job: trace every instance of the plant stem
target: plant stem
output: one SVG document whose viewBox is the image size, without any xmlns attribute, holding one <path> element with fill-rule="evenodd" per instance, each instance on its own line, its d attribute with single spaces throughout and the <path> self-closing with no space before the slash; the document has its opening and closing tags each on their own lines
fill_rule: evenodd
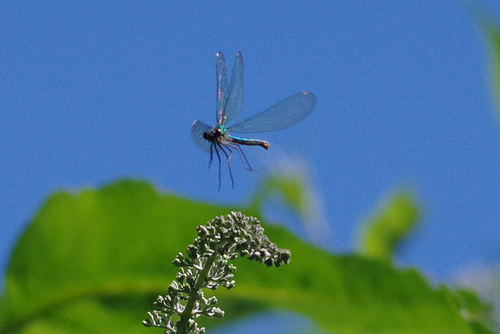
<svg viewBox="0 0 500 334">
<path fill-rule="evenodd" d="M 193 308 L 197 300 L 198 292 L 202 287 L 208 276 L 208 273 L 211 267 L 215 260 L 217 255 L 215 253 L 207 259 L 204 267 L 199 273 L 198 277 L 194 286 L 191 290 L 189 294 L 188 300 L 185 307 L 183 311 L 180 315 L 180 318 L 177 324 L 178 330 L 178 334 L 187 334 L 189 329 L 189 320 L 193 315 Z"/>
</svg>

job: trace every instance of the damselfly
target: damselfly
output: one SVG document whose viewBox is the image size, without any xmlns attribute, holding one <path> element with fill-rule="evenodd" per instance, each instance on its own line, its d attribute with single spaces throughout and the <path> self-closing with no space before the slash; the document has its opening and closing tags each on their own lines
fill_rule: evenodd
<svg viewBox="0 0 500 334">
<path fill-rule="evenodd" d="M 202 148 L 210 153 L 209 168 L 216 155 L 218 161 L 219 191 L 221 186 L 221 158 L 225 157 L 233 187 L 234 189 L 234 181 L 231 169 L 230 160 L 234 150 L 238 153 L 246 170 L 253 170 L 248 161 L 240 145 L 259 146 L 268 149 L 270 145 L 267 141 L 256 139 L 251 139 L 233 136 L 229 133 L 253 133 L 278 131 L 289 127 L 297 123 L 307 116 L 315 108 L 316 100 L 314 94 L 307 92 L 298 93 L 253 116 L 246 120 L 234 125 L 228 125 L 240 113 L 243 108 L 244 95 L 243 88 L 243 74 L 244 70 L 242 54 L 238 51 L 233 68 L 229 85 L 228 84 L 226 63 L 222 52 L 217 52 L 216 57 L 216 82 L 217 86 L 216 105 L 216 125 L 212 127 L 202 122 L 195 120 L 192 126 L 192 135 L 196 143 Z"/>
</svg>

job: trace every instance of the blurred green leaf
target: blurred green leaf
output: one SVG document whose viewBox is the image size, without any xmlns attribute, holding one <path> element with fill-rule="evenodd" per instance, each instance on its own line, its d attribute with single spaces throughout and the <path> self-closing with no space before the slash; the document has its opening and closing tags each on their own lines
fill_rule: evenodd
<svg viewBox="0 0 500 334">
<path fill-rule="evenodd" d="M 308 214 L 310 209 L 310 206 L 308 202 L 309 197 L 308 190 L 303 177 L 290 171 L 285 174 L 272 173 L 267 175 L 261 185 L 254 194 L 253 198 L 251 200 L 250 206 L 256 210 L 261 210 L 264 203 L 267 200 L 271 197 L 281 197 L 286 205 L 295 211 L 299 215 L 304 216 Z"/>
<path fill-rule="evenodd" d="M 333 234 L 322 213 L 322 206 L 309 182 L 307 182 L 307 174 L 300 165 L 295 164 L 293 167 L 286 166 L 279 168 L 279 172 L 272 172 L 267 174 L 264 178 L 260 186 L 255 192 L 248 207 L 255 211 L 262 213 L 265 207 L 265 203 L 273 199 L 280 199 L 286 208 L 292 210 L 300 219 L 304 228 L 304 238 L 315 242 L 320 245 L 331 246 L 333 238 Z"/>
<path fill-rule="evenodd" d="M 493 71 L 493 80 L 495 92 L 495 98 L 497 105 L 498 109 L 500 109 L 500 29 L 496 26 L 491 26 L 487 31 L 487 36 L 489 40 L 491 48 L 491 55 Z"/>
<path fill-rule="evenodd" d="M 359 244 L 360 252 L 366 256 L 383 260 L 391 260 L 393 252 L 414 227 L 419 216 L 419 211 L 416 202 L 411 194 L 406 191 L 400 191 L 392 196 L 364 226 L 361 236 L 361 240 Z"/>
<path fill-rule="evenodd" d="M 491 78 L 495 91 L 494 95 L 498 110 L 500 110 L 500 26 L 497 19 L 493 13 L 493 9 L 483 2 L 474 1 L 467 7 L 469 7 L 471 14 L 475 19 L 477 23 L 485 35 L 489 48 L 491 68 Z"/>
<path fill-rule="evenodd" d="M 191 201 L 169 194 L 160 194 L 150 184 L 124 180 L 98 190 L 86 190 L 76 193 L 58 192 L 48 199 L 20 239 L 14 251 L 8 268 L 4 293 L 0 301 L 1 313 L 0 333 L 153 333 L 155 329 L 141 327 L 141 322 L 158 294 L 163 294 L 174 277 L 176 269 L 170 264 L 177 252 L 182 251 L 196 237 L 195 227 L 219 215 L 227 214 L 231 209 Z M 305 243 L 282 228 L 264 225 L 269 239 L 280 247 L 291 249 L 293 262 L 280 268 L 269 268 L 244 259 L 237 260 L 236 287 L 229 291 L 222 289 L 215 291 L 226 314 L 224 318 L 205 322 L 210 328 L 258 310 L 273 309 L 286 309 L 304 314 L 326 330 L 337 333 L 481 333 L 475 329 L 477 322 L 470 322 L 463 314 L 476 319 L 477 305 L 468 309 L 468 304 L 461 304 L 456 293 L 443 287 L 434 288 L 416 270 L 397 270 L 388 263 L 353 255 L 333 255 Z M 243 209 L 243 214 L 256 216 L 255 210 Z"/>
<path fill-rule="evenodd" d="M 475 293 L 469 290 L 460 289 L 455 292 L 456 299 L 459 304 L 460 309 L 462 309 L 464 313 L 464 317 L 468 318 L 476 333 L 489 333 L 489 328 L 494 328 L 495 324 L 492 318 L 490 317 L 492 309 L 492 305 L 485 305 L 478 297 Z"/>
</svg>

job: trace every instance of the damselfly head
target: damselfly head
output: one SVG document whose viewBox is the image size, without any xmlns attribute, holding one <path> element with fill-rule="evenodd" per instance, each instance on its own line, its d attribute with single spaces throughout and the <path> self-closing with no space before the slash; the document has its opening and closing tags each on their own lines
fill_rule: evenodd
<svg viewBox="0 0 500 334">
<path fill-rule="evenodd" d="M 212 142 L 223 135 L 222 133 L 222 129 L 217 126 L 216 126 L 208 130 L 203 133 L 203 137 L 204 139 L 209 141 Z"/>
</svg>

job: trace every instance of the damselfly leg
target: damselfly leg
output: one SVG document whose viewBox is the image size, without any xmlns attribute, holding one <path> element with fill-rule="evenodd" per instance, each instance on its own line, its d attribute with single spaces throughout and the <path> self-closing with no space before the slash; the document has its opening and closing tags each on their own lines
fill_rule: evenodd
<svg viewBox="0 0 500 334">
<path fill-rule="evenodd" d="M 226 157 L 226 161 L 232 184 L 232 188 L 234 189 L 234 179 L 232 173 L 231 165 L 230 163 L 230 159 L 233 153 L 229 145 L 219 143 L 217 144 L 222 151 Z M 219 180 L 219 191 L 220 189 L 221 181 Z M 229 152 L 229 153 L 225 150 L 227 149 Z M 220 162 L 219 164 L 219 170 L 220 168 Z M 219 178 L 220 178 L 220 172 L 219 174 Z"/>
</svg>

